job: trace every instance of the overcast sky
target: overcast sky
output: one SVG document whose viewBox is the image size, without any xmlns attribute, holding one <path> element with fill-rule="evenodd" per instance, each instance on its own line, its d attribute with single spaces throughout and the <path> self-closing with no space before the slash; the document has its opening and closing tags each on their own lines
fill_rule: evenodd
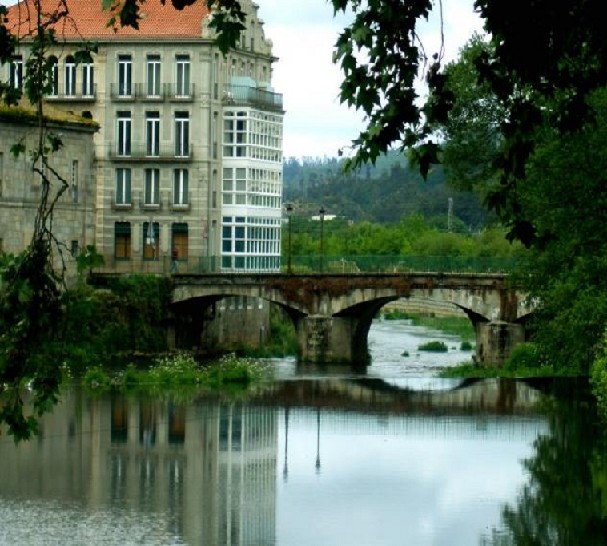
<svg viewBox="0 0 607 546">
<path fill-rule="evenodd" d="M 334 19 L 332 5 L 326 0 L 256 0 L 259 5 L 259 15 L 265 22 L 265 35 L 273 41 L 275 54 L 280 60 L 275 64 L 273 81 L 276 92 L 283 93 L 286 112 L 284 131 L 284 157 L 313 157 L 336 156 L 339 148 L 349 145 L 363 127 L 361 114 L 339 104 L 339 84 L 341 80 L 340 68 L 332 63 L 333 45 L 347 21 L 343 14 Z M 472 7 L 473 0 L 443 0 L 445 19 L 446 54 L 450 59 L 455 58 L 459 49 L 475 31 L 481 31 L 482 26 Z M 428 52 L 437 49 L 432 45 L 439 43 L 439 28 L 434 17 L 423 32 L 424 44 Z"/>
</svg>

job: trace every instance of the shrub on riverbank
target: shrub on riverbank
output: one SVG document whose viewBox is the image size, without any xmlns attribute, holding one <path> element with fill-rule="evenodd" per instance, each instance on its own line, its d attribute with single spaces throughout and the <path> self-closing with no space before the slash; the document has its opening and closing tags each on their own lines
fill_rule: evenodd
<svg viewBox="0 0 607 546">
<path fill-rule="evenodd" d="M 448 352 L 448 347 L 444 342 L 440 341 L 430 341 L 425 343 L 418 346 L 418 350 L 422 351 L 435 352 Z"/>
<path fill-rule="evenodd" d="M 176 354 L 157 358 L 148 369 L 139 369 L 131 364 L 125 370 L 113 374 L 109 371 L 100 367 L 89 368 L 85 373 L 82 382 L 85 388 L 93 392 L 103 392 L 113 389 L 130 392 L 134 391 L 141 392 L 166 391 L 181 390 L 185 388 L 202 388 L 221 390 L 246 387 L 251 384 L 262 380 L 266 373 L 266 367 L 258 361 L 237 357 L 233 353 L 202 367 L 189 353 L 176 353 Z"/>
<path fill-rule="evenodd" d="M 170 281 L 164 278 L 147 275 L 132 275 L 113 279 L 106 289 L 97 289 L 87 285 L 79 285 L 66 292 L 63 302 L 66 311 L 61 326 L 60 341 L 48 349 L 55 355 L 63 352 L 63 357 L 75 370 L 84 370 L 90 362 L 95 360 L 103 362 L 122 352 L 156 354 L 167 350 L 166 327 L 170 297 Z"/>
</svg>

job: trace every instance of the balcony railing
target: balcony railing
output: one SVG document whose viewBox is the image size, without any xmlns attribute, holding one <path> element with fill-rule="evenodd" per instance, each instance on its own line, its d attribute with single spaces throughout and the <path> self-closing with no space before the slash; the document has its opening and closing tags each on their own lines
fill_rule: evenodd
<svg viewBox="0 0 607 546">
<path fill-rule="evenodd" d="M 141 83 L 132 84 L 129 88 L 125 88 L 116 83 L 110 84 L 110 92 L 112 100 L 125 102 L 132 101 L 148 101 L 152 102 L 157 101 L 159 102 L 167 100 L 182 102 L 187 102 L 193 100 L 195 93 L 195 85 L 192 83 L 184 89 L 181 85 L 170 83 L 161 84 L 158 88 L 154 89 L 150 88 L 147 84 Z"/>
<path fill-rule="evenodd" d="M 176 149 L 175 143 L 161 143 L 156 153 L 149 153 L 147 143 L 143 142 L 133 142 L 128 153 L 120 153 L 116 145 L 110 147 L 108 153 L 108 158 L 113 161 L 142 162 L 149 162 L 153 163 L 162 162 L 186 162 L 192 160 L 193 156 L 193 148 L 191 145 L 185 150 L 185 154 L 179 153 L 180 151 Z"/>
<path fill-rule="evenodd" d="M 97 95 L 97 89 L 95 84 L 90 92 L 85 92 L 81 89 L 77 89 L 75 93 L 68 93 L 63 90 L 59 90 L 57 94 L 46 95 L 45 99 L 50 102 L 95 102 Z"/>
<path fill-rule="evenodd" d="M 233 105 L 236 106 L 251 106 L 263 110 L 267 110 L 283 112 L 283 95 L 278 93 L 272 92 L 262 88 L 258 88 L 247 86 L 229 85 L 224 88 L 223 99 L 223 104 L 227 106 Z"/>
<path fill-rule="evenodd" d="M 190 194 L 188 193 L 181 202 L 176 202 L 172 192 L 165 191 L 161 191 L 156 202 L 146 201 L 143 191 L 135 191 L 131 193 L 130 200 L 126 202 L 118 200 L 114 194 L 111 199 L 111 207 L 113 211 L 121 212 L 126 211 L 133 211 L 137 213 L 140 211 L 162 211 L 166 209 L 172 212 L 188 212 L 191 208 Z"/>
</svg>

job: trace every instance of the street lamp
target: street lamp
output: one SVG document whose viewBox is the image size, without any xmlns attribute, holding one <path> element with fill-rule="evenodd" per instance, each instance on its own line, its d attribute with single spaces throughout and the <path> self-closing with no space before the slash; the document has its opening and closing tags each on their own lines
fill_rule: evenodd
<svg viewBox="0 0 607 546">
<path fill-rule="evenodd" d="M 287 273 L 290 274 L 292 273 L 292 229 L 291 218 L 293 210 L 293 206 L 290 202 L 286 204 L 286 209 L 288 220 L 288 256 Z"/>
<path fill-rule="evenodd" d="M 323 233 L 325 209 L 322 206 L 319 212 L 320 216 L 320 273 L 323 273 L 324 267 L 323 260 L 324 262 L 324 231 Z"/>
</svg>

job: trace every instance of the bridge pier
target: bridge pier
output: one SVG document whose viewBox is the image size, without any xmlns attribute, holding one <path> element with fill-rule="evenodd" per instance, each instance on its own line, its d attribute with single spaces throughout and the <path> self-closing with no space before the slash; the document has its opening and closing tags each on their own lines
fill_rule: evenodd
<svg viewBox="0 0 607 546">
<path fill-rule="evenodd" d="M 367 337 L 358 333 L 360 321 L 357 317 L 340 317 L 321 315 L 312 315 L 299 318 L 296 325 L 300 355 L 300 359 L 305 362 L 318 363 L 346 363 L 359 364 L 368 363 Z"/>
<path fill-rule="evenodd" d="M 475 324 L 476 336 L 476 358 L 478 362 L 491 367 L 501 367 L 510 356 L 515 346 L 525 341 L 525 330 L 523 325 L 518 323 L 513 323 L 501 320 L 494 320 L 486 322 L 479 322 Z"/>
</svg>

